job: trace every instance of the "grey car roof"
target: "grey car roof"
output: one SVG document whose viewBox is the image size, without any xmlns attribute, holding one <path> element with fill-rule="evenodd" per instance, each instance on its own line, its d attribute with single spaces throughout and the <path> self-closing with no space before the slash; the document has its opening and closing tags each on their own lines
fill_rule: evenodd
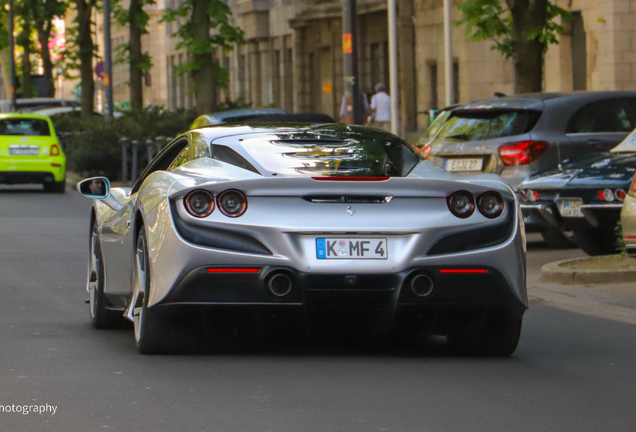
<svg viewBox="0 0 636 432">
<path fill-rule="evenodd" d="M 536 109 L 540 110 L 554 102 L 558 101 L 560 102 L 567 101 L 583 103 L 587 101 L 591 102 L 598 100 L 610 98 L 631 97 L 636 97 L 636 92 L 624 91 L 610 91 L 588 92 L 582 91 L 580 92 L 533 93 L 508 96 L 492 99 L 473 102 L 461 107 L 456 108 L 452 111 L 467 110 L 492 109 Z"/>
</svg>

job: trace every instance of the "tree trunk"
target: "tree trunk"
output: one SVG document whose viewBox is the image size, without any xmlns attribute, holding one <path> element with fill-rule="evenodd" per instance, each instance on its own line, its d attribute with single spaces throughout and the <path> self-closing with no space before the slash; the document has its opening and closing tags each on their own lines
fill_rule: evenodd
<svg viewBox="0 0 636 432">
<path fill-rule="evenodd" d="M 87 2 L 84 0 L 76 0 L 77 10 L 78 38 L 80 65 L 81 97 L 81 107 L 83 116 L 91 116 L 94 110 L 94 94 L 93 63 L 93 51 L 94 47 L 91 32 L 91 14 L 93 6 L 93 2 Z"/>
<path fill-rule="evenodd" d="M 194 88 L 196 103 L 196 109 L 200 114 L 204 114 L 213 112 L 217 105 L 216 98 L 216 65 L 213 52 L 198 54 L 193 54 L 193 60 L 199 67 L 192 71 L 192 79 L 194 83 Z M 212 46 L 209 35 L 210 19 L 208 12 L 210 5 L 210 0 L 193 0 L 192 17 L 193 27 L 192 34 L 195 46 Z"/>
<path fill-rule="evenodd" d="M 131 109 L 136 110 L 143 108 L 143 71 L 141 67 L 143 60 L 142 47 L 141 43 L 142 29 L 139 28 L 136 22 L 136 18 L 143 12 L 143 6 L 140 0 L 131 0 L 129 10 L 129 51 L 130 87 Z"/>
<path fill-rule="evenodd" d="M 33 92 L 31 76 L 31 72 L 32 68 L 30 59 L 31 51 L 31 44 L 30 37 L 32 28 L 29 21 L 25 20 L 22 31 L 22 33 L 19 37 L 19 43 L 23 50 L 22 59 L 22 81 L 21 85 L 22 91 L 22 97 L 29 98 L 33 96 Z"/>
<path fill-rule="evenodd" d="M 542 92 L 542 77 L 544 44 L 536 40 L 527 40 L 530 33 L 538 28 L 542 27 L 546 20 L 548 0 L 505 0 L 511 12 L 513 23 L 514 56 L 513 56 L 515 80 L 515 94 L 538 92 Z"/>
<path fill-rule="evenodd" d="M 52 23 L 48 22 L 49 23 L 37 23 L 38 39 L 41 46 L 41 56 L 43 63 L 45 82 L 46 97 L 55 97 L 55 84 L 53 78 L 53 65 L 51 59 L 49 47 L 49 42 Z"/>
</svg>

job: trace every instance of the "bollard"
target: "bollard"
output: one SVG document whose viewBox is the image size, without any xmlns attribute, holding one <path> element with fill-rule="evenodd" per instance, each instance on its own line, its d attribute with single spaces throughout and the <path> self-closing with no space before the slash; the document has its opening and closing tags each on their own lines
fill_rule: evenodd
<svg viewBox="0 0 636 432">
<path fill-rule="evenodd" d="M 137 176 L 138 154 L 138 146 L 139 142 L 137 140 L 133 140 L 132 143 L 132 158 L 131 177 L 131 181 L 135 182 L 137 180 Z"/>
<path fill-rule="evenodd" d="M 121 137 L 120 142 L 122 145 L 122 179 L 120 179 L 124 182 L 127 181 L 128 175 L 128 156 L 128 141 L 130 141 L 126 138 L 122 138 Z"/>
<path fill-rule="evenodd" d="M 155 155 L 156 149 L 154 141 L 151 139 L 147 139 L 146 143 L 147 151 L 147 158 L 148 164 L 152 161 Z"/>
</svg>

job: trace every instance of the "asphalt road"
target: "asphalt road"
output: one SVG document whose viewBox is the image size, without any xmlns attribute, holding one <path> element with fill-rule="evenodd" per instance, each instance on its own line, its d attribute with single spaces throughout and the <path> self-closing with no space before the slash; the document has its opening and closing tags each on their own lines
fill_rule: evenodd
<svg viewBox="0 0 636 432">
<path fill-rule="evenodd" d="M 636 326 L 568 312 L 535 301 L 526 315 L 521 342 L 514 356 L 508 359 L 466 358 L 449 356 L 441 342 L 414 348 L 360 348 L 309 346 L 214 355 L 172 356 L 143 356 L 136 353 L 131 330 L 97 331 L 90 326 L 84 290 L 90 202 L 71 192 L 55 196 L 26 188 L 1 188 L 0 193 L 0 405 L 56 405 L 56 413 L 33 414 L 5 413 L 0 406 L 0 431 L 96 431 L 101 430 L 142 431 L 502 431 L 630 431 L 636 429 L 636 361 Z M 530 279 L 535 277 L 541 263 L 582 254 L 578 251 L 548 251 L 536 242 L 529 244 Z"/>
</svg>

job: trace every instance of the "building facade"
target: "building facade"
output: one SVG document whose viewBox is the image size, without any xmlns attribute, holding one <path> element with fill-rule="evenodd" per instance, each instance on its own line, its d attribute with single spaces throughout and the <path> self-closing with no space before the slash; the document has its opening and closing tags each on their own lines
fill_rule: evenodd
<svg viewBox="0 0 636 432">
<path fill-rule="evenodd" d="M 232 53 L 219 53 L 219 61 L 231 73 L 228 89 L 219 90 L 220 100 L 242 101 L 253 106 L 277 106 L 292 112 L 322 112 L 338 118 L 343 91 L 342 38 L 341 1 L 317 0 L 229 0 L 233 13 L 232 22 L 245 31 L 246 44 L 238 46 Z M 597 90 L 632 90 L 636 88 L 636 0 L 557 0 L 558 5 L 573 12 L 573 20 L 563 24 L 566 31 L 559 38 L 559 44 L 550 47 L 544 61 L 544 91 Z M 405 131 L 425 128 L 428 124 L 427 110 L 445 106 L 442 0 L 398 0 L 398 62 L 400 119 Z M 179 23 L 159 23 L 163 8 L 175 6 L 179 0 L 159 0 L 150 10 L 149 34 L 142 39 L 144 48 L 152 58 L 153 66 L 145 81 L 144 99 L 147 104 L 158 104 L 172 109 L 193 107 L 192 84 L 187 76 L 176 74 L 177 67 L 186 61 L 186 53 L 175 48 L 179 40 L 171 37 Z M 512 62 L 491 49 L 493 42 L 469 42 L 462 27 L 452 29 L 454 74 L 453 81 L 457 102 L 465 102 L 489 98 L 496 92 L 512 94 L 514 90 Z M 370 94 L 378 81 L 388 84 L 388 34 L 386 0 L 357 0 L 360 91 Z M 114 66 L 113 75 L 115 101 L 121 103 L 128 101 L 127 65 Z M 127 41 L 127 29 L 120 28 L 113 22 L 113 48 Z M 459 20 L 459 11 L 453 7 L 453 21 Z"/>
</svg>

